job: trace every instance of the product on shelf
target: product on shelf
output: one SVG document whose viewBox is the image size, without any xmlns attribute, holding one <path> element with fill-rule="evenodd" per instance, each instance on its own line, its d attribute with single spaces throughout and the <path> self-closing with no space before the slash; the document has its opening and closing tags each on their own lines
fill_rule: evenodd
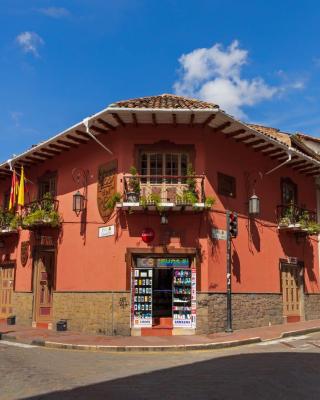
<svg viewBox="0 0 320 400">
<path fill-rule="evenodd" d="M 141 327 L 145 326 L 146 327 L 152 326 L 152 269 L 134 269 L 134 278 L 133 282 L 134 286 L 133 295 L 133 322 L 134 326 Z"/>
</svg>

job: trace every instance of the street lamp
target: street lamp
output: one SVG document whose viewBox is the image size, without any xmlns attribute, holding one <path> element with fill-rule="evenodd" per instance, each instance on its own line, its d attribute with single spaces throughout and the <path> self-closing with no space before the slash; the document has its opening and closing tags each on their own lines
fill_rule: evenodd
<svg viewBox="0 0 320 400">
<path fill-rule="evenodd" d="M 78 216 L 85 208 L 85 199 L 84 195 L 81 194 L 79 190 L 73 195 L 73 210 L 76 214 Z"/>
<path fill-rule="evenodd" d="M 258 216 L 260 212 L 260 200 L 258 196 L 255 193 L 250 197 L 249 202 L 249 215 L 253 217 Z"/>
</svg>

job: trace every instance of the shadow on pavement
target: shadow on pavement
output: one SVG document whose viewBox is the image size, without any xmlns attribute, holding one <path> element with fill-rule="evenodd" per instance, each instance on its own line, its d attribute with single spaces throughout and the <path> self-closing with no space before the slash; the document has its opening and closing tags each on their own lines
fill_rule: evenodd
<svg viewBox="0 0 320 400">
<path fill-rule="evenodd" d="M 155 399 L 172 400 L 215 399 L 219 400 L 228 399 L 259 399 L 277 400 L 282 399 L 315 399 L 320 400 L 320 355 L 309 353 L 279 353 L 248 354 L 223 357 L 210 360 L 127 377 L 72 389 L 65 391 L 59 391 L 27 398 L 49 400 L 84 399 L 88 400 L 99 399 L 134 400 Z"/>
</svg>

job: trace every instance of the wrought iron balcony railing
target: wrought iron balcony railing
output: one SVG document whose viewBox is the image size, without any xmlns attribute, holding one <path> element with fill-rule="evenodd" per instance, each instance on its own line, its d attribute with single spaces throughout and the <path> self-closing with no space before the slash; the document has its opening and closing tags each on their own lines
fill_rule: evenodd
<svg viewBox="0 0 320 400">
<path fill-rule="evenodd" d="M 308 227 L 312 223 L 317 223 L 317 216 L 316 212 L 305 209 L 292 204 L 288 205 L 277 205 L 277 221 L 280 228 L 295 228 L 304 229 Z"/>
<path fill-rule="evenodd" d="M 130 202 L 136 197 L 137 201 L 151 202 L 155 199 L 157 199 L 162 203 L 186 204 L 193 202 L 204 203 L 205 199 L 204 186 L 204 175 L 180 176 L 182 175 L 132 175 L 126 174 L 124 177 L 124 201 Z"/>
<path fill-rule="evenodd" d="M 23 228 L 27 229 L 31 229 L 40 226 L 45 226 L 58 227 L 61 223 L 61 218 L 58 212 L 59 202 L 58 200 L 51 198 L 47 198 L 45 197 L 41 200 L 35 201 L 25 205 L 22 209 L 21 214 L 21 224 Z"/>
</svg>

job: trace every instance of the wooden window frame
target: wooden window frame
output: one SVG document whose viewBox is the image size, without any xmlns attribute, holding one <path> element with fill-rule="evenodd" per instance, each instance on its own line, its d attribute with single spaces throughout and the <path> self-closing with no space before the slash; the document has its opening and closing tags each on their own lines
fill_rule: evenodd
<svg viewBox="0 0 320 400">
<path fill-rule="evenodd" d="M 286 184 L 292 185 L 294 191 L 294 195 L 295 199 L 294 205 L 297 205 L 298 203 L 298 187 L 297 185 L 291 178 L 287 177 L 282 177 L 280 181 L 281 199 L 281 204 L 285 205 L 289 205 L 284 202 L 284 188 Z"/>
<path fill-rule="evenodd" d="M 57 172 L 53 172 L 49 171 L 45 173 L 45 174 L 38 178 L 38 200 L 42 200 L 43 196 L 46 192 L 44 193 L 42 193 L 42 185 L 49 182 L 50 180 L 54 180 L 54 191 L 52 192 L 51 193 L 54 199 L 57 195 Z"/>
<path fill-rule="evenodd" d="M 236 198 L 236 178 L 230 175 L 225 174 L 220 172 L 217 173 L 218 187 L 218 194 L 223 196 L 232 198 Z M 228 191 L 222 187 L 224 183 L 223 181 L 227 181 L 225 180 L 230 180 L 230 183 L 232 187 L 232 192 Z"/>
</svg>

